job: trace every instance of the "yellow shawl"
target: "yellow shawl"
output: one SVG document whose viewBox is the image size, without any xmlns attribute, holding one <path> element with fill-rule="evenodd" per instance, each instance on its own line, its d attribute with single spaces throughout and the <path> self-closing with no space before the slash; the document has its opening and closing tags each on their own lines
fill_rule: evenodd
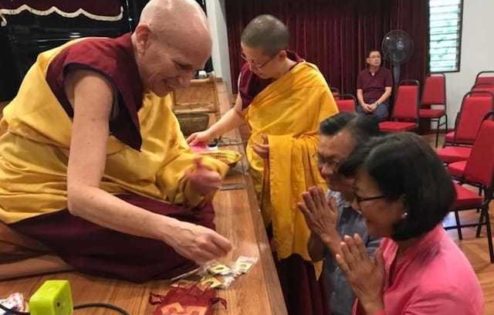
<svg viewBox="0 0 494 315">
<path fill-rule="evenodd" d="M 75 42 L 71 42 L 63 46 L 41 54 L 28 72 L 16 97 L 4 110 L 4 116 L 0 124 L 0 221 L 12 223 L 38 215 L 57 211 L 67 207 L 66 193 L 67 169 L 72 123 L 52 92 L 45 79 L 46 72 L 51 61 L 63 48 Z M 159 200 L 196 205 L 201 202 L 201 197 L 191 193 L 188 183 L 183 180 L 184 172 L 194 167 L 194 159 L 198 157 L 190 151 L 181 132 L 176 118 L 170 109 L 170 97 L 160 98 L 153 94 L 148 94 L 144 96 L 143 105 L 138 114 L 143 142 L 140 151 L 134 150 L 111 135 L 108 141 L 106 167 L 100 186 L 103 190 L 115 194 L 127 191 Z M 203 161 L 206 166 L 224 175 L 227 169 L 226 165 L 215 159 L 203 157 Z"/>
<path fill-rule="evenodd" d="M 307 244 L 310 233 L 303 216 L 297 208 L 296 204 L 300 201 L 301 193 L 314 185 L 325 187 L 325 183 L 319 173 L 315 156 L 317 152 L 319 122 L 337 113 L 337 108 L 331 93 L 323 77 L 315 65 L 304 62 L 297 65 L 290 71 L 267 87 L 256 96 L 248 108 L 246 114 L 246 118 L 251 128 L 251 135 L 247 147 L 247 157 L 250 163 L 253 177 L 261 199 L 263 215 L 266 223 L 272 223 L 275 243 L 277 254 L 280 259 L 286 258 L 292 254 L 300 254 L 305 260 L 310 260 L 307 249 Z M 251 149 L 254 142 L 262 143 L 261 134 L 267 134 L 270 149 L 268 171 L 269 175 L 265 173 L 263 160 Z M 262 181 L 269 183 L 268 187 L 263 187 Z M 262 178 L 264 173 L 270 178 Z"/>
</svg>

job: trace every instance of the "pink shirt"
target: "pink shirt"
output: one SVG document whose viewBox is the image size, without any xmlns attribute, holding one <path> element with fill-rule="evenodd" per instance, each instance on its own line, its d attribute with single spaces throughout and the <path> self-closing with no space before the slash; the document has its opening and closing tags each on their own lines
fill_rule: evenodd
<svg viewBox="0 0 494 315">
<path fill-rule="evenodd" d="M 392 275 L 390 269 L 395 259 L 398 247 L 397 243 L 388 238 L 383 239 L 380 246 L 383 253 L 385 263 L 384 310 L 369 315 L 400 315 L 404 314 L 411 315 L 427 314 L 442 315 L 460 314 L 465 315 L 479 315 L 484 314 L 484 303 L 483 294 L 478 280 L 469 262 L 459 248 L 448 236 L 441 226 L 437 226 L 423 237 L 420 241 L 405 251 L 404 255 L 396 261 Z M 356 302 L 353 315 L 364 315 L 365 313 Z"/>
</svg>

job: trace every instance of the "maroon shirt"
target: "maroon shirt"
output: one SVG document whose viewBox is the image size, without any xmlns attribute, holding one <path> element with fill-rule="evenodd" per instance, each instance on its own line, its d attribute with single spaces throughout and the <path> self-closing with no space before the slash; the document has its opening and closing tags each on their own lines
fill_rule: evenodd
<svg viewBox="0 0 494 315">
<path fill-rule="evenodd" d="M 265 88 L 275 80 L 271 79 L 263 79 L 259 77 L 254 73 L 250 70 L 248 62 L 245 62 L 242 67 L 240 73 L 238 83 L 238 89 L 242 102 L 242 109 L 246 109 L 251 103 L 254 98 Z M 296 62 L 297 64 L 304 61 L 302 58 L 295 53 L 287 50 L 287 54 L 288 58 Z"/>
<path fill-rule="evenodd" d="M 131 34 L 127 33 L 117 38 L 92 38 L 83 40 L 66 48 L 56 56 L 49 66 L 46 76 L 47 83 L 69 117 L 73 118 L 73 109 L 65 93 L 64 83 L 68 73 L 77 69 L 85 69 L 94 71 L 104 76 L 112 85 L 117 97 L 116 103 L 118 109 L 111 111 L 117 113 L 116 117 L 112 117 L 109 123 L 111 133 L 118 139 L 136 150 L 140 149 L 142 141 L 137 113 L 142 105 L 143 95 L 143 89 L 133 51 L 131 40 Z"/>
<path fill-rule="evenodd" d="M 385 87 L 393 87 L 393 81 L 391 71 L 381 66 L 378 71 L 373 75 L 371 73 L 368 69 L 363 70 L 359 73 L 357 81 L 357 89 L 363 89 L 363 98 L 365 103 L 370 104 L 375 102 L 383 95 L 385 91 Z"/>
</svg>

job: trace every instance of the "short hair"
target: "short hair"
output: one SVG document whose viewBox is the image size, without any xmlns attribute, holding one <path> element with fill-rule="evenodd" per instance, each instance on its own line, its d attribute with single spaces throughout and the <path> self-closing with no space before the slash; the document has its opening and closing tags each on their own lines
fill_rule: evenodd
<svg viewBox="0 0 494 315">
<path fill-rule="evenodd" d="M 411 133 L 396 133 L 373 139 L 356 150 L 350 158 L 346 160 L 340 168 L 340 172 L 348 176 L 355 173 L 360 169 L 364 169 L 376 183 L 387 200 L 397 200 L 403 197 L 407 216 L 395 224 L 393 233 L 391 237 L 395 240 L 405 240 L 423 235 L 431 230 L 440 223 L 449 212 L 456 197 L 456 192 L 450 176 L 446 171 L 442 163 L 428 144 L 418 135 Z"/>
<path fill-rule="evenodd" d="M 382 58 L 382 54 L 380 50 L 378 49 L 370 49 L 371 50 L 368 50 L 366 59 L 367 58 L 369 58 L 372 52 L 378 52 Z"/>
<path fill-rule="evenodd" d="M 363 144 L 373 137 L 382 135 L 379 129 L 378 120 L 375 116 L 359 115 L 353 113 L 345 112 L 341 112 L 328 118 L 321 122 L 319 130 L 321 135 L 333 136 L 340 132 L 345 131 L 349 132 L 355 143 L 356 148 L 357 147 Z"/>
<path fill-rule="evenodd" d="M 241 38 L 241 42 L 247 46 L 253 48 L 261 48 L 264 53 L 270 56 L 273 56 L 280 51 L 288 48 L 289 40 L 289 32 L 287 26 L 272 15 L 260 15 L 251 20 L 242 32 Z"/>
</svg>

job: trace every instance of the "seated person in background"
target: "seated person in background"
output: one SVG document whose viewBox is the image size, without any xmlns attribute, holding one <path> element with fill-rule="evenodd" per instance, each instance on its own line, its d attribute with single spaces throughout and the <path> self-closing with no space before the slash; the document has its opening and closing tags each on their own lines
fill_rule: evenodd
<svg viewBox="0 0 494 315">
<path fill-rule="evenodd" d="M 334 257 L 339 252 L 341 239 L 345 235 L 353 235 L 357 233 L 361 236 L 369 254 L 373 254 L 375 250 L 379 245 L 379 239 L 368 236 L 364 218 L 350 206 L 353 200 L 353 179 L 341 176 L 338 172 L 338 167 L 351 153 L 354 149 L 359 147 L 368 141 L 370 137 L 379 135 L 377 119 L 351 113 L 340 113 L 323 121 L 320 126 L 320 142 L 318 152 L 318 161 L 321 174 L 326 180 L 330 188 L 327 197 L 319 187 L 311 187 L 308 192 L 303 193 L 303 199 L 299 204 L 299 208 L 304 214 L 311 232 L 309 243 L 309 253 L 314 261 L 324 260 L 323 280 L 327 288 L 329 304 L 333 315 L 350 315 L 355 298 L 353 291 L 343 274 L 336 264 Z"/>
<path fill-rule="evenodd" d="M 274 248 L 278 272 L 289 314 L 318 314 L 323 297 L 317 288 L 313 265 L 307 251 L 307 243 L 310 233 L 302 214 L 297 209 L 298 198 L 302 192 L 315 185 L 324 186 L 324 180 L 319 174 L 316 164 L 311 158 L 317 151 L 319 122 L 337 112 L 337 108 L 329 88 L 324 78 L 316 66 L 305 61 L 294 53 L 287 50 L 289 42 L 289 31 L 281 21 L 270 15 L 262 15 L 253 19 L 242 32 L 241 39 L 242 58 L 246 61 L 241 70 L 239 77 L 239 93 L 234 106 L 216 123 L 206 130 L 192 135 L 186 140 L 192 145 L 201 142 L 207 142 L 240 125 L 246 121 L 251 128 L 251 134 L 246 147 L 246 153 L 265 224 L 272 228 Z"/>
<path fill-rule="evenodd" d="M 134 33 L 115 38 L 92 38 L 76 40 L 41 54 L 28 72 L 16 97 L 5 109 L 0 131 L 0 221 L 16 232 L 40 242 L 77 270 L 85 273 L 137 281 L 172 277 L 194 268 L 197 264 L 225 255 L 231 248 L 230 242 L 212 229 L 214 214 L 210 200 L 220 185 L 227 166 L 216 160 L 205 158 L 199 159 L 190 151 L 164 96 L 178 87 L 186 87 L 197 69 L 201 69 L 210 55 L 211 43 L 205 15 L 195 1 L 151 0 L 143 10 L 139 24 Z"/>
<path fill-rule="evenodd" d="M 478 280 L 468 260 L 452 239 L 446 234 L 441 222 L 450 210 L 455 198 L 455 190 L 450 177 L 430 145 L 417 135 L 410 133 L 400 133 L 374 139 L 357 150 L 339 169 L 345 175 L 355 175 L 353 207 L 359 210 L 365 219 L 369 235 L 383 238 L 374 258 L 369 256 L 362 238 L 357 235 L 345 236 L 340 251 L 336 256 L 337 262 L 358 298 L 352 314 L 359 315 L 379 315 L 424 314 L 447 315 L 451 314 L 474 315 L 484 314 L 483 294 Z"/>
<path fill-rule="evenodd" d="M 357 97 L 359 105 L 357 108 L 357 112 L 368 115 L 374 115 L 381 121 L 386 119 L 389 114 L 389 99 L 392 92 L 393 80 L 391 71 L 383 67 L 382 66 L 382 61 L 380 52 L 377 50 L 370 50 L 366 60 L 368 67 L 360 72 L 357 79 Z"/>
</svg>

